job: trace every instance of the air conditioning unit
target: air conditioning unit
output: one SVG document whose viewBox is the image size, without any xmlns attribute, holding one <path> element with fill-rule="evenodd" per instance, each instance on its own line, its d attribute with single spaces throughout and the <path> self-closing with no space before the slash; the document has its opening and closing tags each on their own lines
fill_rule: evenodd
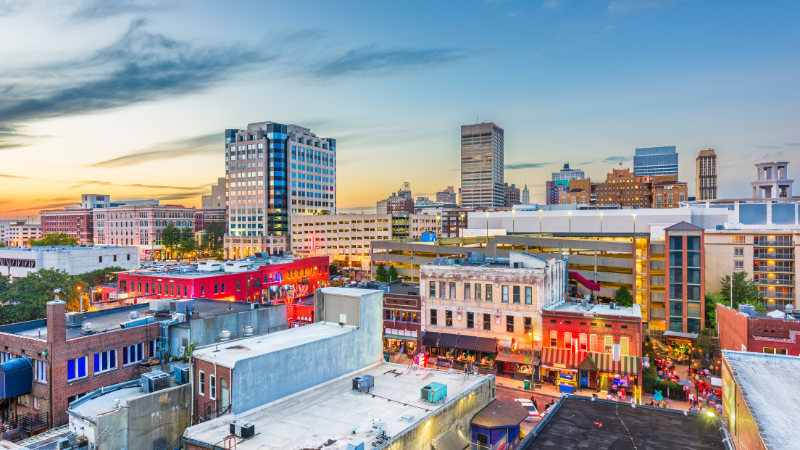
<svg viewBox="0 0 800 450">
<path fill-rule="evenodd" d="M 177 384 L 183 385 L 189 383 L 189 374 L 190 366 L 187 364 L 181 365 L 174 367 L 174 377 Z"/>
<path fill-rule="evenodd" d="M 170 376 L 164 372 L 159 370 L 155 370 L 141 375 L 142 388 L 144 392 L 149 393 L 158 391 L 170 387 Z"/>
<path fill-rule="evenodd" d="M 371 375 L 362 375 L 352 379 L 352 390 L 362 392 L 367 392 L 374 387 L 374 377 Z"/>
<path fill-rule="evenodd" d="M 437 402 L 447 397 L 447 386 L 441 383 L 430 383 L 430 384 L 421 388 L 421 400 L 432 403 Z"/>
<path fill-rule="evenodd" d="M 147 324 L 154 323 L 154 316 L 147 316 L 145 317 L 136 319 L 125 322 L 120 323 L 120 328 L 130 328 Z"/>
<path fill-rule="evenodd" d="M 364 442 L 362 441 L 352 441 L 347 444 L 347 446 L 346 450 L 365 450 Z"/>
<path fill-rule="evenodd" d="M 133 311 L 129 313 L 129 318 L 130 320 L 134 320 L 139 318 L 139 313 L 135 311 Z"/>
<path fill-rule="evenodd" d="M 58 450 L 67 450 L 72 448 L 72 446 L 68 438 L 62 438 L 57 440 L 56 443 L 55 449 Z"/>
<path fill-rule="evenodd" d="M 81 312 L 71 312 L 66 314 L 66 327 L 74 327 L 76 328 L 81 326 L 83 322 L 84 318 L 84 314 Z"/>
<path fill-rule="evenodd" d="M 249 438 L 254 436 L 254 424 L 240 420 L 235 420 L 230 423 L 230 434 L 242 438 Z"/>
</svg>

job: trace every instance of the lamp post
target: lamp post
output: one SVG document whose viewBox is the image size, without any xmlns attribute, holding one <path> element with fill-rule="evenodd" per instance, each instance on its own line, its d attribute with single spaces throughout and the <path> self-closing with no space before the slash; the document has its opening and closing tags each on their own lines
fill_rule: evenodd
<svg viewBox="0 0 800 450">
<path fill-rule="evenodd" d="M 464 225 L 463 223 L 464 213 L 460 213 L 460 220 L 459 224 L 458 235 L 459 237 L 463 237 L 463 229 Z"/>
<path fill-rule="evenodd" d="M 571 237 L 571 212 L 568 212 L 569 226 L 569 237 Z"/>
</svg>

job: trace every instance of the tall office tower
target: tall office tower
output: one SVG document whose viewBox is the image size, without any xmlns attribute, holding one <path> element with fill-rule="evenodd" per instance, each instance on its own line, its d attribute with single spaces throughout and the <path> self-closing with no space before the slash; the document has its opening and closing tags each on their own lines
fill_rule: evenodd
<svg viewBox="0 0 800 450">
<path fill-rule="evenodd" d="M 696 159 L 696 182 L 695 186 L 696 190 L 696 200 L 712 200 L 717 198 L 717 183 L 716 160 L 716 155 L 714 149 L 700 150 Z"/>
<path fill-rule="evenodd" d="M 574 179 L 581 180 L 585 179 L 585 175 L 583 171 L 579 169 L 571 169 L 569 163 L 565 163 L 562 169 L 558 172 L 552 173 L 552 181 L 546 182 L 546 204 L 559 204 L 559 198 L 561 194 L 567 192 L 569 189 L 569 181 Z"/>
<path fill-rule="evenodd" d="M 526 183 L 522 192 L 522 205 L 526 205 L 530 204 L 530 196 L 528 188 Z"/>
<path fill-rule="evenodd" d="M 226 176 L 228 180 L 228 235 L 233 236 L 288 236 L 290 231 L 290 216 L 300 214 L 323 214 L 336 212 L 336 139 L 318 137 L 307 128 L 294 125 L 284 125 L 267 121 L 249 124 L 245 130 L 229 129 L 225 131 L 226 149 Z M 280 249 L 273 246 L 248 242 L 248 248 L 268 247 L 270 251 Z M 280 244 L 288 244 L 289 239 L 281 239 Z M 239 240 L 230 240 L 232 244 L 243 242 Z M 267 239 L 263 244 L 273 243 Z"/>
<path fill-rule="evenodd" d="M 461 207 L 467 208 L 484 207 L 503 207 L 504 201 L 504 130 L 492 122 L 473 125 L 461 126 Z"/>
<path fill-rule="evenodd" d="M 634 175 L 639 176 L 666 175 L 674 175 L 678 176 L 678 154 L 675 146 L 662 146 L 664 147 L 638 148 L 635 150 L 634 161 Z"/>
</svg>

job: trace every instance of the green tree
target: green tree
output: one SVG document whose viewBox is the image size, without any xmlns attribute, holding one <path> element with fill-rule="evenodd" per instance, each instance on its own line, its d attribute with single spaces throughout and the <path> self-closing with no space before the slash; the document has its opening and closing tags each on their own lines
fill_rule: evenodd
<svg viewBox="0 0 800 450">
<path fill-rule="evenodd" d="M 208 239 L 209 244 L 208 248 L 214 252 L 222 250 L 224 243 L 225 228 L 221 223 L 213 222 L 209 224 L 206 230 L 206 235 Z"/>
<path fill-rule="evenodd" d="M 381 282 L 385 282 L 388 278 L 388 274 L 386 269 L 384 265 L 382 264 L 381 264 L 377 266 L 375 276 L 376 281 Z"/>
<path fill-rule="evenodd" d="M 625 286 L 621 286 L 615 293 L 615 299 L 618 306 L 625 306 L 629 307 L 633 305 L 633 298 L 629 290 Z"/>
<path fill-rule="evenodd" d="M 385 281 L 390 281 L 397 280 L 399 277 L 397 272 L 393 265 L 390 265 L 388 271 L 388 279 Z"/>
<path fill-rule="evenodd" d="M 329 264 L 329 276 L 337 276 L 341 273 L 338 265 L 334 262 L 333 262 Z"/>
<path fill-rule="evenodd" d="M 705 312 L 706 326 L 709 328 L 716 328 L 716 304 L 719 303 L 725 304 L 723 299 L 721 293 L 718 292 L 714 293 L 706 293 L 705 300 Z"/>
<path fill-rule="evenodd" d="M 114 283 L 116 282 L 116 274 L 113 272 L 121 272 L 127 270 L 117 266 L 113 266 L 103 269 L 99 269 L 81 274 L 75 276 L 78 280 L 88 286 L 93 287 L 102 286 L 103 284 Z"/>
<path fill-rule="evenodd" d="M 733 296 L 731 297 L 731 278 L 728 274 L 720 279 L 721 289 L 720 293 L 721 299 L 721 303 L 731 306 L 731 299 L 732 299 L 732 308 L 737 309 L 739 304 L 751 304 L 755 306 L 757 310 L 764 311 L 763 302 L 764 296 L 759 293 L 758 287 L 752 279 L 747 280 L 748 273 L 744 271 L 733 273 Z"/>
<path fill-rule="evenodd" d="M 79 242 L 77 238 L 71 237 L 64 233 L 50 233 L 45 236 L 41 239 L 37 240 L 31 239 L 29 242 L 30 246 L 50 246 L 73 245 L 79 245 Z"/>
<path fill-rule="evenodd" d="M 162 231 L 162 237 L 161 242 L 164 247 L 171 250 L 175 248 L 179 239 L 176 241 L 175 237 L 175 233 L 176 227 L 170 222 Z"/>
<path fill-rule="evenodd" d="M 6 246 L 6 245 L 4 242 L 0 242 L 0 248 L 5 248 Z"/>
<path fill-rule="evenodd" d="M 14 281 L 7 290 L 0 295 L 0 299 L 4 306 L 0 307 L 0 323 L 4 324 L 25 321 L 42 319 L 46 317 L 46 303 L 54 299 L 54 289 L 61 289 L 59 296 L 61 300 L 67 302 L 67 311 L 74 311 L 79 309 L 79 292 L 77 287 L 81 285 L 81 292 L 87 287 L 80 280 L 64 272 L 52 269 L 42 269 L 31 273 Z M 84 303 L 84 310 L 88 309 L 88 303 Z"/>
<path fill-rule="evenodd" d="M 193 230 L 187 227 L 180 230 L 180 235 L 179 248 L 182 255 L 193 252 L 196 249 L 197 243 L 195 239 Z"/>
</svg>

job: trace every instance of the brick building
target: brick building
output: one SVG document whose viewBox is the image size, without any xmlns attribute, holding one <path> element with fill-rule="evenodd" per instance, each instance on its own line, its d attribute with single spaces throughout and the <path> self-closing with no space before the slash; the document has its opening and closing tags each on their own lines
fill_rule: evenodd
<svg viewBox="0 0 800 450">
<path fill-rule="evenodd" d="M 652 189 L 652 208 L 658 209 L 671 208 L 678 208 L 681 203 L 687 201 L 688 195 L 688 185 L 684 182 L 677 182 L 677 175 L 657 175 L 653 176 Z"/>
<path fill-rule="evenodd" d="M 516 188 L 514 184 L 509 185 L 508 183 L 504 183 L 504 206 L 509 207 L 521 204 L 521 192 L 519 188 Z"/>
<path fill-rule="evenodd" d="M 144 201 L 140 203 L 134 203 L 93 209 L 94 231 L 94 243 L 98 245 L 111 245 L 134 246 L 139 247 L 141 259 L 164 258 L 168 256 L 161 240 L 161 234 L 164 228 L 171 224 L 178 228 L 195 228 L 195 208 L 189 208 L 178 205 L 158 205 L 157 202 Z"/>
<path fill-rule="evenodd" d="M 721 304 L 716 305 L 716 315 L 721 349 L 796 356 L 800 355 L 800 321 L 792 316 L 786 319 L 786 314 L 779 311 L 774 311 L 767 313 L 760 312 L 753 315 L 743 311 L 735 310 Z"/>
<path fill-rule="evenodd" d="M 120 328 L 119 323 L 129 320 L 128 311 L 134 309 L 141 311 L 142 307 L 127 308 L 86 314 L 85 321 L 94 325 L 91 333 L 86 333 L 81 327 L 71 328 L 66 326 L 66 303 L 53 300 L 46 305 L 47 319 L 0 326 L 1 359 L 5 361 L 14 358 L 31 358 L 34 367 L 31 393 L 11 399 L 5 402 L 0 413 L 7 421 L 10 417 L 31 414 L 36 415 L 50 427 L 64 425 L 69 421 L 66 412 L 70 401 L 102 387 L 139 378 L 142 372 L 150 369 L 140 367 L 139 361 L 154 354 L 160 324 L 153 322 L 127 328 Z"/>
<path fill-rule="evenodd" d="M 592 185 L 592 192 L 596 197 L 596 204 L 599 206 L 614 206 L 618 205 L 623 207 L 640 208 L 650 208 L 652 204 L 652 176 L 638 176 L 629 169 L 625 168 L 623 169 L 613 169 L 612 173 L 607 174 L 607 178 L 604 182 L 598 183 Z"/>
<path fill-rule="evenodd" d="M 543 343 L 540 375 L 543 380 L 553 379 L 568 391 L 579 386 L 604 390 L 613 383 L 629 387 L 634 385 L 641 386 L 642 326 L 641 306 L 636 304 L 631 307 L 613 307 L 609 305 L 563 302 L 543 309 L 541 314 Z M 614 361 L 613 355 L 615 346 L 619 348 L 619 361 Z"/>
<path fill-rule="evenodd" d="M 194 231 L 196 232 L 206 230 L 211 223 L 218 223 L 222 225 L 223 229 L 227 229 L 227 218 L 226 209 L 201 209 L 194 212 Z"/>
<path fill-rule="evenodd" d="M 384 327 L 383 344 L 384 351 L 395 353 L 402 350 L 404 355 L 410 355 L 416 350 L 421 342 L 421 301 L 418 284 L 409 284 L 400 280 L 389 283 L 370 283 L 367 287 L 373 289 L 385 288 L 383 299 L 384 319 L 383 323 Z M 393 362 L 401 362 L 394 359 Z M 408 363 L 404 359 L 402 363 Z"/>
<path fill-rule="evenodd" d="M 78 239 L 79 243 L 83 245 L 93 243 L 93 231 L 92 208 L 66 208 L 62 210 L 46 210 L 40 211 L 41 221 L 41 232 L 42 236 L 58 233 L 63 233 L 70 237 Z"/>
</svg>

